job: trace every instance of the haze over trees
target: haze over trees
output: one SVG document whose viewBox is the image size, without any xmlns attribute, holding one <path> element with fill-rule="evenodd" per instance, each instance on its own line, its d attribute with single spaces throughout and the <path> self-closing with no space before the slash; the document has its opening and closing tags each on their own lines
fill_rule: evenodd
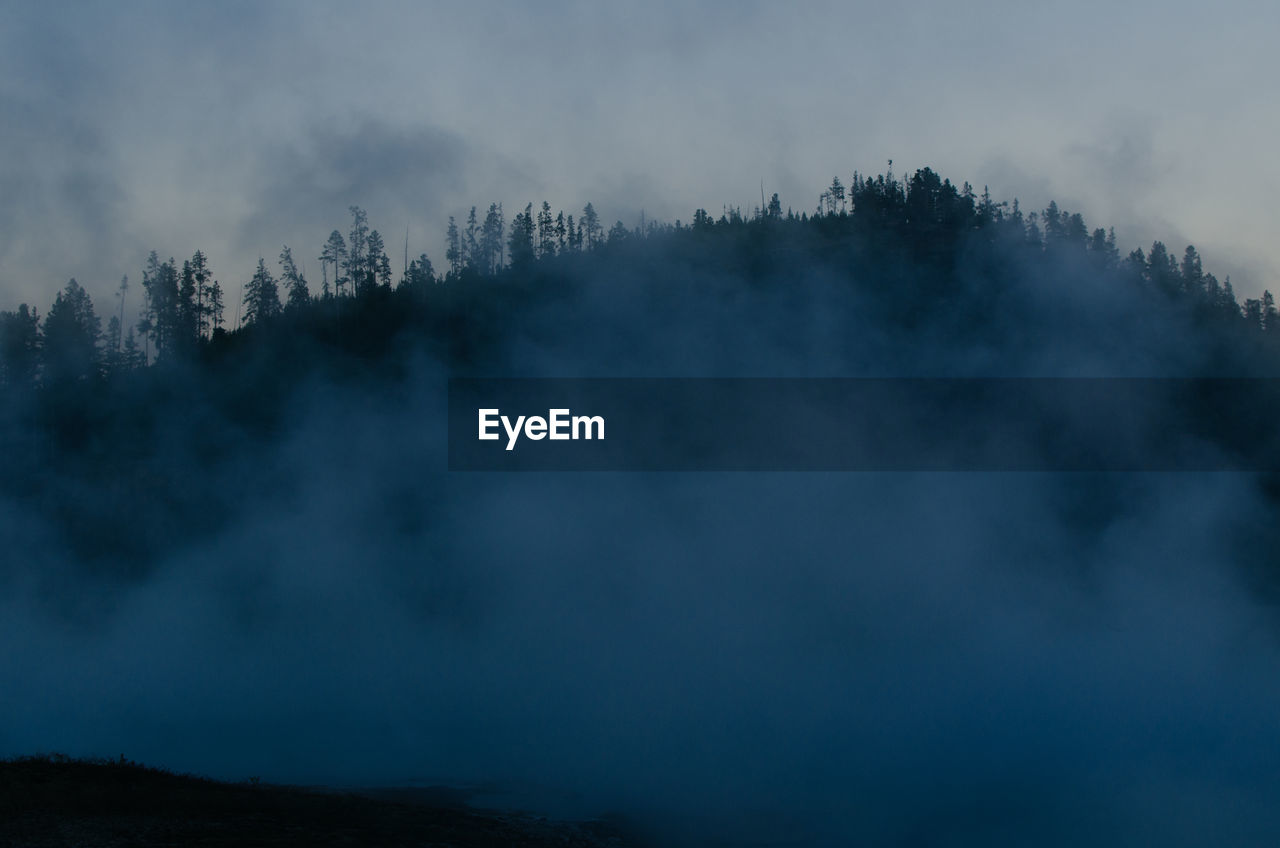
<svg viewBox="0 0 1280 848">
<path fill-rule="evenodd" d="M 850 350 L 867 330 L 923 348 L 941 343 L 987 346 L 1004 366 L 1019 365 L 1021 339 L 1033 334 L 1103 348 L 1130 332 L 1150 332 L 1175 344 L 1177 367 L 1211 374 L 1269 374 L 1276 363 L 1280 319 L 1271 293 L 1238 303 L 1231 280 L 1216 278 L 1190 244 L 1176 253 L 1160 242 L 1122 254 L 1114 230 L 1095 227 L 1054 203 L 1033 213 L 924 168 L 903 179 L 887 172 L 832 179 L 810 211 L 786 209 L 776 193 L 753 209 L 694 210 L 689 221 L 604 224 L 590 202 L 574 213 L 531 201 L 509 218 L 499 202 L 449 218 L 441 270 L 422 252 L 393 270 L 383 237 L 360 207 L 352 205 L 345 236 L 337 227 L 310 249 L 322 268 L 319 288 L 306 279 L 291 247 L 283 245 L 275 263 L 262 257 L 233 309 L 202 251 L 180 262 L 151 251 L 142 270 L 140 300 L 126 278 L 102 313 L 75 279 L 66 284 L 43 315 L 27 303 L 0 313 L 0 388 L 6 400 L 2 435 L 12 444 L 40 443 L 40 454 L 10 454 L 3 483 L 13 491 L 42 492 L 56 513 L 54 485 L 110 485 L 126 494 L 76 517 L 82 554 L 115 562 L 144 560 L 147 554 L 222 520 L 195 485 L 167 500 L 156 494 L 156 428 L 175 414 L 203 465 L 238 447 L 231 433 L 265 439 L 289 426 L 285 399 L 310 375 L 378 382 L 398 372 L 397 357 L 412 346 L 456 372 L 529 368 L 511 356 L 532 339 L 594 369 L 651 372 L 654 362 L 702 363 L 678 353 L 692 339 L 717 338 L 731 374 L 750 375 L 754 313 L 736 317 L 729 305 L 762 295 L 818 304 L 837 330 L 843 320 L 863 322 L 825 355 L 825 373 L 855 373 L 861 366 Z M 771 342 L 801 351 L 819 343 L 811 328 L 790 327 Z M 616 348 L 622 338 L 648 353 L 629 363 Z M 158 517 L 140 523 L 132 513 L 144 500 Z M 71 478 L 43 476 L 47 462 L 69 470 Z"/>
<path fill-rule="evenodd" d="M 1186 245 L 1179 258 L 1160 241 L 1120 256 L 1115 229 L 1089 228 L 1080 214 L 1060 209 L 1054 201 L 1040 212 L 1023 213 L 1017 202 L 995 201 L 985 188 L 979 195 L 968 183 L 957 186 L 926 167 L 901 181 L 890 170 L 874 177 L 854 173 L 847 186 L 837 175 L 821 194 L 813 212 L 784 211 L 777 193 L 756 209 L 725 208 L 716 218 L 704 209 L 695 210 L 689 224 L 641 220 L 635 228 L 616 221 L 606 232 L 592 204 L 587 202 L 577 218 L 546 203 L 528 204 L 507 221 L 501 203 L 491 203 L 483 216 L 472 206 L 461 229 L 453 216 L 448 221 L 444 272 L 438 274 L 425 252 L 406 262 L 397 279 L 380 232 L 370 227 L 366 212 L 353 204 L 348 235 L 334 228 L 318 251 L 324 283 L 314 294 L 288 246 L 281 247 L 278 277 L 261 258 L 238 303 L 236 328 L 272 325 L 272 332 L 291 333 L 289 326 L 272 324 L 287 311 L 295 320 L 311 309 L 340 321 L 339 302 L 376 298 L 391 290 L 517 282 L 517 276 L 572 271 L 572 259 L 607 250 L 618 250 L 629 240 L 646 240 L 651 253 L 751 241 L 756 254 L 802 246 L 814 254 L 841 244 L 881 258 L 891 253 L 946 272 L 937 282 L 973 261 L 975 246 L 999 247 L 1045 265 L 1077 264 L 1150 296 L 1153 310 L 1175 308 L 1241 337 L 1280 335 L 1280 322 L 1271 292 L 1238 303 L 1232 282 L 1205 271 L 1195 246 Z M 31 305 L 0 313 L 0 374 L 7 386 L 31 386 L 75 379 L 94 379 L 179 357 L 190 358 L 227 333 L 225 295 L 201 250 L 180 264 L 151 252 L 142 271 L 143 304 L 135 321 L 126 316 L 127 276 L 117 294 L 120 303 L 104 330 L 88 294 L 72 279 L 59 295 L 42 322 Z M 869 285 L 865 269 L 852 269 L 855 287 Z"/>
</svg>

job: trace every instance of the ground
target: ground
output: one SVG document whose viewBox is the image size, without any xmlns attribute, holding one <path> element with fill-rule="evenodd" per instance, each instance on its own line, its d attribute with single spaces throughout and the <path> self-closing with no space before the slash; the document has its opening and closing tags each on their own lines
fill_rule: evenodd
<svg viewBox="0 0 1280 848">
<path fill-rule="evenodd" d="M 616 824 L 601 822 L 556 822 L 530 815 L 474 810 L 428 793 L 384 793 L 382 797 L 252 783 L 233 784 L 171 773 L 129 762 L 84 761 L 57 756 L 0 761 L 0 846 L 138 846 L 142 848 L 153 846 L 401 846 L 417 848 L 516 846 L 571 848 L 621 848 L 630 844 Z"/>
</svg>

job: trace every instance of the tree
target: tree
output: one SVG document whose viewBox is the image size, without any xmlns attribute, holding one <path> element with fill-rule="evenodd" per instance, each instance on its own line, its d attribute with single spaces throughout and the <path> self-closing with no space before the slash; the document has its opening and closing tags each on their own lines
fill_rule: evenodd
<svg viewBox="0 0 1280 848">
<path fill-rule="evenodd" d="M 479 238 L 479 227 L 476 207 L 472 206 L 468 216 L 463 239 L 463 261 L 465 269 L 473 271 L 481 271 L 483 263 Z"/>
<path fill-rule="evenodd" d="M 118 317 L 113 314 L 109 319 L 105 337 L 105 342 L 102 357 L 105 370 L 109 375 L 121 370 L 121 362 L 122 327 Z"/>
<path fill-rule="evenodd" d="M 765 213 L 767 218 L 774 220 L 782 218 L 782 213 L 779 195 L 775 191 L 772 195 L 767 205 Z"/>
<path fill-rule="evenodd" d="M 1065 240 L 1066 230 L 1065 214 L 1061 212 L 1055 201 L 1050 201 L 1049 206 L 1043 211 L 1042 222 L 1046 249 L 1056 248 L 1059 244 Z"/>
<path fill-rule="evenodd" d="M 40 334 L 39 317 L 36 311 L 24 303 L 15 311 L 0 312 L 0 383 L 11 385 L 28 385 L 34 382 L 38 372 L 41 339 Z"/>
<path fill-rule="evenodd" d="M 829 213 L 834 214 L 838 213 L 843 214 L 845 211 L 845 203 L 846 197 L 845 188 L 838 176 L 835 176 L 825 194 L 828 199 L 828 209 Z"/>
<path fill-rule="evenodd" d="M 174 340 L 174 348 L 188 354 L 196 347 L 199 337 L 199 321 L 198 287 L 191 260 L 185 260 L 180 276 L 177 324 Z"/>
<path fill-rule="evenodd" d="M 265 266 L 265 261 L 260 257 L 256 272 L 246 288 L 244 296 L 244 324 L 250 326 L 272 318 L 281 313 L 281 304 L 279 299 L 277 283 Z"/>
<path fill-rule="evenodd" d="M 383 239 L 377 230 L 373 230 L 368 234 L 366 247 L 367 255 L 363 279 L 364 290 L 366 291 L 379 284 L 385 288 L 390 288 L 392 276 L 390 262 L 385 250 Z"/>
<path fill-rule="evenodd" d="M 1201 259 L 1194 246 L 1187 245 L 1180 268 L 1183 291 L 1196 297 L 1205 293 L 1205 282 Z"/>
<path fill-rule="evenodd" d="M 319 258 L 323 268 L 325 263 L 331 264 L 334 270 L 333 279 L 336 296 L 341 298 L 344 284 L 348 281 L 342 274 L 341 269 L 346 266 L 348 254 L 346 244 L 340 232 L 335 229 L 331 233 Z"/>
<path fill-rule="evenodd" d="M 126 296 L 129 288 L 129 280 L 127 275 L 123 275 L 116 291 L 116 296 L 119 300 L 119 321 L 122 327 L 124 326 L 124 312 Z"/>
<path fill-rule="evenodd" d="M 446 236 L 446 260 L 449 266 L 449 277 L 456 279 L 461 272 L 463 265 L 463 256 L 460 235 L 454 216 L 450 216 Z"/>
<path fill-rule="evenodd" d="M 588 251 L 597 247 L 602 243 L 603 231 L 599 218 L 592 204 L 588 202 L 584 208 L 580 223 L 581 236 L 583 248 Z"/>
<path fill-rule="evenodd" d="M 1088 243 L 1088 251 L 1092 262 L 1098 267 L 1105 269 L 1111 269 L 1116 267 L 1120 261 L 1113 228 L 1109 233 L 1100 227 L 1093 231 Z"/>
<path fill-rule="evenodd" d="M 1244 314 L 1245 320 L 1250 329 L 1261 332 L 1264 328 L 1264 323 L 1262 305 L 1262 301 L 1258 299 L 1249 298 L 1244 301 Z"/>
<path fill-rule="evenodd" d="M 491 203 L 481 229 L 480 246 L 480 265 L 483 273 L 494 274 L 503 266 L 504 256 L 503 240 L 505 229 L 505 223 L 501 204 Z"/>
<path fill-rule="evenodd" d="M 1033 211 L 1027 215 L 1026 221 L 1025 238 L 1027 244 L 1036 249 L 1042 249 L 1044 245 L 1038 214 Z"/>
<path fill-rule="evenodd" d="M 43 331 L 45 382 L 56 383 L 86 380 L 101 375 L 98 343 L 101 335 L 100 320 L 96 315 L 89 296 L 73 277 L 57 296 L 45 319 Z"/>
<path fill-rule="evenodd" d="M 418 258 L 410 262 L 403 285 L 417 292 L 421 292 L 435 282 L 432 264 L 424 252 Z"/>
<path fill-rule="evenodd" d="M 984 185 L 984 189 L 976 208 L 977 224 L 980 229 L 998 222 L 1002 216 L 1002 204 L 998 204 L 993 201 L 988 186 Z"/>
<path fill-rule="evenodd" d="M 295 311 L 303 308 L 309 304 L 310 298 L 307 282 L 302 274 L 298 269 L 292 255 L 291 249 L 285 244 L 278 259 L 282 269 L 281 280 L 286 287 L 288 308 Z"/>
<path fill-rule="evenodd" d="M 1089 234 L 1085 221 L 1080 213 L 1072 213 L 1068 215 L 1064 214 L 1065 221 L 1064 228 L 1064 239 L 1068 245 L 1078 250 L 1082 251 L 1087 249 Z"/>
<path fill-rule="evenodd" d="M 213 321 L 214 296 L 217 283 L 213 278 L 206 258 L 202 251 L 197 250 L 190 261 L 196 289 L 196 334 L 198 339 L 205 339 L 210 335 L 214 326 Z M 221 304 L 220 299 L 217 306 L 219 311 L 218 320 L 221 321 Z M 219 288 L 216 295 L 220 298 L 221 293 Z"/>
<path fill-rule="evenodd" d="M 516 215 L 512 222 L 509 239 L 509 254 L 513 268 L 522 268 L 535 258 L 534 247 L 534 219 L 531 202 L 525 208 L 523 212 Z"/>
<path fill-rule="evenodd" d="M 157 361 L 172 352 L 180 331 L 179 304 L 180 299 L 178 273 L 173 258 L 161 264 L 156 253 L 153 249 L 149 255 L 143 278 L 143 285 L 146 295 L 146 308 L 145 315 L 147 332 L 155 344 Z"/>
<path fill-rule="evenodd" d="M 349 209 L 353 219 L 347 245 L 347 274 L 355 293 L 359 294 L 366 281 L 368 272 L 373 271 L 367 255 L 369 230 L 366 212 L 353 204 Z"/>
<path fill-rule="evenodd" d="M 1238 321 L 1241 316 L 1241 310 L 1236 298 L 1229 274 L 1223 282 L 1222 291 L 1219 305 L 1219 309 L 1224 319 Z"/>
<path fill-rule="evenodd" d="M 1139 247 L 1130 252 L 1124 263 L 1125 270 L 1132 279 L 1142 283 L 1146 278 L 1147 261 L 1144 251 Z"/>
<path fill-rule="evenodd" d="M 581 248 L 581 230 L 576 225 L 573 215 L 567 215 L 567 243 L 569 251 L 578 252 Z"/>
<path fill-rule="evenodd" d="M 551 214 L 551 210 L 548 202 L 544 200 L 537 216 L 537 257 L 542 258 L 554 257 L 555 251 L 555 239 L 554 220 Z"/>
<path fill-rule="evenodd" d="M 1171 296 L 1177 294 L 1182 285 L 1182 279 L 1174 260 L 1161 241 L 1155 241 L 1148 256 L 1148 278 L 1158 289 Z"/>
<path fill-rule="evenodd" d="M 120 363 L 121 370 L 131 370 L 143 367 L 147 364 L 145 352 L 138 348 L 133 328 L 129 327 L 123 345 Z"/>
<path fill-rule="evenodd" d="M 206 293 L 205 307 L 208 317 L 211 336 L 217 335 L 222 329 L 224 310 L 223 292 L 218 281 L 214 280 L 209 286 Z"/>
</svg>

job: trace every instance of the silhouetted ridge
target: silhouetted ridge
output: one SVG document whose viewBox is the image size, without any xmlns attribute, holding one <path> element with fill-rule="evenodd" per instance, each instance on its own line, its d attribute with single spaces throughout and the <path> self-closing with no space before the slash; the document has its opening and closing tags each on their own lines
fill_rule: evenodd
<svg viewBox="0 0 1280 848">
<path fill-rule="evenodd" d="M 0 314 L 1 492 L 59 527 L 57 543 L 102 574 L 143 573 L 157 555 L 217 530 L 262 499 L 289 497 L 288 474 L 273 475 L 272 450 L 301 425 L 299 399 L 325 386 L 349 404 L 393 404 L 424 362 L 441 374 L 568 375 L 933 375 L 1240 376 L 1273 374 L 1280 326 L 1271 294 L 1238 305 L 1229 279 L 1219 282 L 1189 245 L 1179 261 L 1159 242 L 1121 257 L 1116 236 L 1055 205 L 1030 213 L 923 168 L 904 180 L 887 173 L 833 180 L 810 213 L 785 209 L 776 195 L 754 210 L 695 211 L 690 222 L 606 225 L 589 202 L 577 216 L 530 203 L 508 220 L 500 203 L 449 222 L 444 270 L 438 274 L 425 253 L 393 273 L 383 238 L 356 205 L 346 235 L 335 228 L 318 249 L 321 283 L 306 279 L 288 246 L 273 267 L 261 259 L 234 310 L 202 251 L 181 262 L 151 253 L 141 276 L 143 310 L 137 322 L 127 316 L 133 286 L 124 277 L 106 323 L 75 279 L 67 284 L 44 316 L 26 305 Z M 18 526 L 19 545 L 46 546 Z"/>
</svg>

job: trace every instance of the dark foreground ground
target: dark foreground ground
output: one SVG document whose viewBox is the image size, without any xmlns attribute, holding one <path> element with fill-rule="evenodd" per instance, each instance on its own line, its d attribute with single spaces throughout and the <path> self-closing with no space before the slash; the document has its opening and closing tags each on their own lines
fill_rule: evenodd
<svg viewBox="0 0 1280 848">
<path fill-rule="evenodd" d="M 391 799 L 279 786 L 225 783 L 175 774 L 129 762 L 93 762 L 54 757 L 0 761 L 0 846 L 281 846 L 441 846 L 557 846 L 561 848 L 620 848 L 631 844 L 616 827 L 600 822 L 555 822 L 522 814 L 479 811 L 441 801 L 401 796 Z"/>
</svg>

